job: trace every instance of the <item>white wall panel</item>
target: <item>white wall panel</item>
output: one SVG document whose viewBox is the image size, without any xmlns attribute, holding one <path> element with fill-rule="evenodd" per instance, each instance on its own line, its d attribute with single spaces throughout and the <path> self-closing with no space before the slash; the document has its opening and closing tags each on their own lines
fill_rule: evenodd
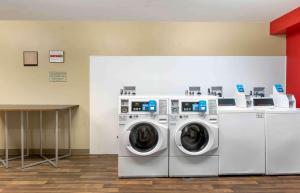
<svg viewBox="0 0 300 193">
<path fill-rule="evenodd" d="M 183 95 L 188 86 L 201 86 L 202 93 L 207 94 L 207 89 L 211 86 L 223 86 L 224 92 L 224 96 L 233 96 L 234 88 L 237 83 L 243 83 L 248 93 L 253 86 L 265 86 L 267 94 L 271 94 L 273 84 L 277 83 L 281 83 L 285 86 L 286 57 L 274 56 L 172 56 L 113 56 L 109 57 L 93 56 L 90 59 L 90 150 L 91 154 L 110 154 L 117 153 L 118 114 L 117 113 L 118 98 L 120 89 L 125 85 L 136 85 L 138 95 Z"/>
</svg>

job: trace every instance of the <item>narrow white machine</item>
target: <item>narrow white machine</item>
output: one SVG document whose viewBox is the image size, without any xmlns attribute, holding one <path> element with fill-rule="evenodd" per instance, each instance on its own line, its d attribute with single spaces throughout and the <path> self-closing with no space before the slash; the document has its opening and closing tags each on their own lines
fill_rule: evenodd
<svg viewBox="0 0 300 193">
<path fill-rule="evenodd" d="M 235 108 L 231 101 L 231 106 L 219 107 L 219 175 L 238 175 L 261 174 L 265 174 L 265 143 L 264 120 L 264 109 L 256 109 L 252 107 L 252 98 L 246 96 L 243 85 L 237 85 L 236 88 L 235 100 L 237 105 Z"/>
<path fill-rule="evenodd" d="M 169 177 L 182 177 L 205 176 L 218 176 L 218 146 L 217 101 L 217 97 L 213 96 L 186 96 L 184 97 L 171 97 L 169 100 L 170 113 L 169 120 L 170 137 L 169 161 Z"/>
<path fill-rule="evenodd" d="M 118 173 L 119 177 L 168 177 L 168 99 L 163 97 L 153 97 L 131 96 L 121 96 L 119 99 L 119 134 L 118 138 L 119 143 L 118 166 Z"/>
<path fill-rule="evenodd" d="M 277 108 L 270 110 L 266 111 L 266 154 L 266 173 L 270 175 L 277 175 L 282 174 L 286 175 L 291 174 L 300 174 L 300 118 L 300 110 L 296 109 L 296 101 L 294 96 L 290 95 L 286 95 L 283 88 L 279 83 L 273 87 L 273 95 L 275 104 Z"/>
</svg>

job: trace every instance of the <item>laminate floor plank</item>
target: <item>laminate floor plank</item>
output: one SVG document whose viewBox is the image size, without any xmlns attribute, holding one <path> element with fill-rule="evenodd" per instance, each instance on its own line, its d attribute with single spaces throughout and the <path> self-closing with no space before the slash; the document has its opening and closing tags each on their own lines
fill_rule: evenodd
<svg viewBox="0 0 300 193">
<path fill-rule="evenodd" d="M 126 179 L 119 179 L 117 176 L 117 156 L 113 155 L 104 155 L 96 156 L 73 156 L 69 158 L 61 160 L 57 169 L 46 163 L 35 167 L 22 170 L 20 168 L 20 161 L 17 160 L 10 163 L 11 169 L 0 168 L 0 193 L 52 193 L 56 192 L 63 193 L 300 193 L 300 176 L 296 175 L 292 176 L 230 176 L 216 177 L 194 178 L 148 178 Z M 39 160 L 38 158 L 33 158 L 34 161 Z M 30 164 L 30 161 L 25 162 Z"/>
</svg>

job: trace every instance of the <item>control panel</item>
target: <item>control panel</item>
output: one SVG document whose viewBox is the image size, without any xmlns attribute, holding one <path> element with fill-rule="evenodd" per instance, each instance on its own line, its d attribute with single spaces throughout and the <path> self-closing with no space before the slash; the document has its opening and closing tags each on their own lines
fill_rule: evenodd
<svg viewBox="0 0 300 193">
<path fill-rule="evenodd" d="M 145 111 L 143 112 L 148 111 L 148 102 L 144 102 L 135 101 L 131 102 L 131 111 L 136 112 Z"/>
<path fill-rule="evenodd" d="M 206 100 L 201 100 L 198 102 L 181 102 L 181 108 L 182 112 L 206 112 L 207 110 L 207 105 Z"/>
<path fill-rule="evenodd" d="M 198 102 L 181 102 L 181 106 L 182 112 L 197 112 L 198 110 Z"/>
<path fill-rule="evenodd" d="M 246 95 L 245 92 L 244 86 L 241 84 L 240 84 L 236 85 L 236 87 L 235 98 L 236 106 L 244 108 L 251 107 L 252 105 L 252 92 L 251 90 L 250 95 Z"/>
<path fill-rule="evenodd" d="M 286 94 L 284 93 L 284 89 L 281 84 L 275 84 L 273 87 L 273 98 L 275 106 L 275 107 L 286 108 L 291 108 L 295 109 L 296 107 L 296 100 L 294 95 Z"/>
<path fill-rule="evenodd" d="M 156 112 L 157 108 L 157 105 L 155 100 L 151 100 L 149 101 L 132 101 L 131 104 L 131 111 L 134 112 Z"/>
<path fill-rule="evenodd" d="M 237 91 L 240 93 L 244 93 L 245 92 L 244 87 L 242 84 L 238 84 L 236 87 Z"/>
<path fill-rule="evenodd" d="M 279 93 L 284 93 L 284 90 L 281 84 L 275 84 L 276 91 Z"/>
<path fill-rule="evenodd" d="M 159 111 L 159 113 L 163 115 L 167 115 L 168 111 L 167 106 L 168 106 L 167 101 L 168 103 L 167 99 L 153 100 L 133 99 L 134 100 L 125 98 L 120 100 L 120 113 L 137 113 L 141 112 L 142 113 L 146 113 L 150 112 L 151 113 L 155 113 Z M 158 104 L 159 102 L 159 106 Z"/>
</svg>

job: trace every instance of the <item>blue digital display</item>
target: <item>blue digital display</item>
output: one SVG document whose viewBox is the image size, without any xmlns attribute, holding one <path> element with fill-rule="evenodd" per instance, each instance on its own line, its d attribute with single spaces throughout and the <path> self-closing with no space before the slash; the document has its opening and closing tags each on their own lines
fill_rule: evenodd
<svg viewBox="0 0 300 193">
<path fill-rule="evenodd" d="M 199 112 L 206 112 L 207 110 L 207 105 L 205 100 L 200 100 L 199 103 Z"/>
<path fill-rule="evenodd" d="M 156 112 L 157 106 L 156 101 L 154 100 L 150 100 L 148 103 L 149 112 Z"/>
<path fill-rule="evenodd" d="M 284 90 L 281 84 L 275 84 L 275 89 L 276 87 L 277 92 L 282 93 L 284 92 Z"/>
<path fill-rule="evenodd" d="M 244 86 L 242 84 L 238 84 L 236 87 L 238 92 L 242 93 L 246 92 L 244 90 Z"/>
</svg>

